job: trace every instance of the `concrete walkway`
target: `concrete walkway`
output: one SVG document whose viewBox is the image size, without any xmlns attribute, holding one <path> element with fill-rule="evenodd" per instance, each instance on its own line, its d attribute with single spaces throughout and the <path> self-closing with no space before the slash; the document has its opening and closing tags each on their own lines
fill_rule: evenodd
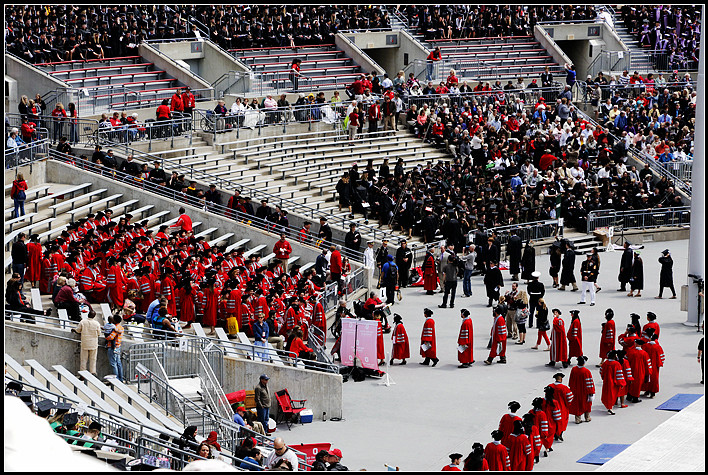
<svg viewBox="0 0 708 475">
<path fill-rule="evenodd" d="M 550 353 L 531 349 L 535 343 L 536 327 L 529 330 L 526 346 L 514 345 L 511 339 L 507 348 L 508 364 L 487 366 L 481 362 L 489 355 L 486 347 L 492 322 L 491 310 L 487 308 L 482 277 L 473 277 L 473 297 L 456 299 L 456 309 L 438 309 L 443 295 L 427 296 L 421 288 L 403 289 L 403 301 L 394 305 L 394 312 L 401 315 L 410 339 L 412 357 L 405 366 L 394 365 L 389 372 L 396 384 L 386 388 L 373 379 L 344 383 L 344 420 L 321 422 L 321 414 L 316 415 L 316 422 L 306 425 L 294 425 L 291 431 L 279 429 L 277 433 L 290 444 L 328 442 L 343 451 L 342 463 L 351 469 L 384 470 L 384 463 L 406 470 L 438 471 L 449 462 L 448 454 L 456 452 L 468 455 L 474 442 L 488 443 L 510 401 L 520 401 L 523 414 L 530 409 L 532 398 L 543 395 L 543 388 L 552 381 L 552 375 L 559 370 L 546 367 Z M 616 290 L 620 253 L 602 253 L 597 306 L 577 305 L 581 293 L 553 289 L 548 275 L 549 259 L 547 255 L 537 256 L 536 265 L 547 288 L 546 300 L 550 308 L 559 307 L 568 329 L 570 309 L 580 309 L 583 328 L 583 346 L 598 389 L 591 422 L 575 425 L 572 420 L 564 436 L 565 442 L 554 444 L 554 451 L 537 465 L 536 470 L 594 470 L 598 467 L 575 462 L 602 443 L 629 444 L 636 442 L 677 413 L 654 409 L 677 393 L 704 393 L 695 351 L 701 336 L 695 327 L 685 327 L 686 313 L 680 311 L 680 300 L 654 300 L 658 292 L 659 258 L 663 249 L 670 248 L 674 261 L 674 280 L 680 299 L 680 286 L 686 284 L 688 241 L 646 243 L 641 255 L 644 261 L 646 287 L 641 298 L 631 298 Z M 614 308 L 618 334 L 624 330 L 632 312 L 640 314 L 644 325 L 646 311 L 655 311 L 661 328 L 661 342 L 666 354 L 666 364 L 661 370 L 661 390 L 656 397 L 617 411 L 615 416 L 608 415 L 600 403 L 601 382 L 598 370 L 600 325 L 607 307 Z M 467 369 L 457 369 L 456 342 L 460 324 L 460 307 L 471 310 L 474 327 L 474 366 Z M 435 311 L 439 363 L 436 368 L 420 366 L 419 346 L 425 306 Z M 509 273 L 504 271 L 505 291 L 510 289 Z M 702 438 L 700 460 L 705 458 L 705 437 Z M 391 346 L 390 334 L 385 336 L 387 354 Z M 576 258 L 576 279 L 583 256 Z M 458 297 L 463 293 L 461 281 L 458 285 Z M 570 368 L 562 371 L 569 377 Z"/>
</svg>

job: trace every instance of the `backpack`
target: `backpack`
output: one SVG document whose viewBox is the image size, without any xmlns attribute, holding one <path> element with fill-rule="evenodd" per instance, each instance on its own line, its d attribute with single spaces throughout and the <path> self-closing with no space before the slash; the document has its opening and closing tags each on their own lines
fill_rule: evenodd
<svg viewBox="0 0 708 475">
<path fill-rule="evenodd" d="M 154 328 L 160 328 L 162 325 L 162 320 L 159 316 L 158 309 L 159 311 L 159 306 L 155 306 L 155 307 L 152 312 L 146 314 L 146 321 Z"/>
</svg>

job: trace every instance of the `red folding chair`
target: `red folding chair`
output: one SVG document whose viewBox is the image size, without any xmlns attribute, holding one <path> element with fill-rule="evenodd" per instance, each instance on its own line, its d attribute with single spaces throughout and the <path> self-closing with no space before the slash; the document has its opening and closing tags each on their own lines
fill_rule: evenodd
<svg viewBox="0 0 708 475">
<path fill-rule="evenodd" d="M 293 422 L 293 418 L 298 416 L 305 409 L 304 404 L 307 400 L 292 400 L 287 389 L 283 389 L 276 392 L 275 395 L 280 407 L 280 410 L 276 419 L 276 424 L 278 421 L 286 423 L 289 431 Z"/>
</svg>

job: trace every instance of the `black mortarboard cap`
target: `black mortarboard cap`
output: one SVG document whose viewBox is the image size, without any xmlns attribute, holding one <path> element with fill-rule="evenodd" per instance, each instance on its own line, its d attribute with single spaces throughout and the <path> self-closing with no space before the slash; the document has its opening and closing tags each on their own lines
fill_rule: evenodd
<svg viewBox="0 0 708 475">
<path fill-rule="evenodd" d="M 55 408 L 56 406 L 54 402 L 49 400 L 40 400 L 36 405 L 38 412 L 47 412 Z"/>
<path fill-rule="evenodd" d="M 71 408 L 73 406 L 69 403 L 65 402 L 57 402 L 56 405 L 56 409 L 57 413 L 61 413 L 68 412 Z"/>
<path fill-rule="evenodd" d="M 21 391 L 18 395 L 18 396 L 25 404 L 30 405 L 32 404 L 32 395 L 33 393 L 29 391 Z"/>
<path fill-rule="evenodd" d="M 64 426 L 70 427 L 75 425 L 78 423 L 79 417 L 78 413 L 74 412 L 73 413 L 69 413 L 64 416 L 63 421 Z"/>
</svg>

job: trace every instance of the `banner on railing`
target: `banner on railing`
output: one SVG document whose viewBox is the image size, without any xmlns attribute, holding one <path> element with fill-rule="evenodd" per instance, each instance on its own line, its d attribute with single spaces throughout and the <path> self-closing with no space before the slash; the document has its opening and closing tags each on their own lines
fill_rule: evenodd
<svg viewBox="0 0 708 475">
<path fill-rule="evenodd" d="M 346 366 L 353 366 L 357 357 L 364 368 L 378 370 L 377 349 L 377 322 L 345 318 L 342 321 L 342 333 L 340 351 L 342 364 Z"/>
</svg>

